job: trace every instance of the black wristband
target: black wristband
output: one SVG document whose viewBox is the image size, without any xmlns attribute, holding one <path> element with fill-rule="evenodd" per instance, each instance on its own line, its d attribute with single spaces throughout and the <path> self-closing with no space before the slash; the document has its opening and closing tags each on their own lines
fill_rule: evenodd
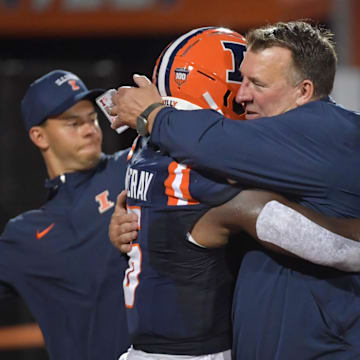
<svg viewBox="0 0 360 360">
<path fill-rule="evenodd" d="M 150 135 L 147 129 L 148 120 L 148 117 L 151 113 L 154 110 L 158 107 L 164 105 L 163 103 L 157 102 L 148 106 L 137 118 L 136 129 L 139 135 L 144 136 Z"/>
</svg>

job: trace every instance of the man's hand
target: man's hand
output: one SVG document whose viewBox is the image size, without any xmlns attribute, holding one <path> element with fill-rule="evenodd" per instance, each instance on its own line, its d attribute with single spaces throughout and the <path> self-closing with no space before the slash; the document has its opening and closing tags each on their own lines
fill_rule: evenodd
<svg viewBox="0 0 360 360">
<path fill-rule="evenodd" d="M 131 249 L 131 242 L 137 238 L 137 233 L 138 227 L 137 216 L 133 213 L 128 213 L 126 209 L 126 189 L 118 195 L 114 213 L 113 213 L 109 227 L 109 237 L 112 244 L 119 250 L 124 253 L 128 253 Z"/>
<path fill-rule="evenodd" d="M 112 99 L 113 105 L 108 111 L 110 115 L 117 116 L 117 120 L 112 123 L 112 128 L 116 129 L 120 126 L 127 125 L 132 128 L 136 128 L 136 118 L 150 105 L 157 102 L 162 102 L 162 99 L 156 87 L 146 76 L 142 76 L 135 74 L 133 77 L 134 81 L 138 87 L 123 86 L 118 89 L 117 93 L 113 95 Z M 153 122 L 155 115 L 151 117 Z M 152 124 L 150 125 L 149 130 L 152 128 Z M 159 110 L 156 113 L 161 109 L 157 109 L 153 111 Z"/>
</svg>

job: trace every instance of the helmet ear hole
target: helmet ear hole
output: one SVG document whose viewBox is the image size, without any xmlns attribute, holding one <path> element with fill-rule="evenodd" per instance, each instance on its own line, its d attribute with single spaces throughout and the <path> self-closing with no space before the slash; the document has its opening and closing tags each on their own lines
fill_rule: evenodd
<svg viewBox="0 0 360 360">
<path fill-rule="evenodd" d="M 245 112 L 243 106 L 239 103 L 236 102 L 235 97 L 233 100 L 233 112 L 239 115 L 245 114 L 243 113 Z"/>
<path fill-rule="evenodd" d="M 242 105 L 236 102 L 235 97 L 232 102 L 232 109 L 231 109 L 235 114 L 240 115 L 244 114 L 244 109 Z M 224 107 L 228 107 L 227 108 L 229 107 L 228 101 L 229 103 L 229 97 L 231 93 L 230 89 L 229 91 L 228 89 L 224 95 Z"/>
</svg>

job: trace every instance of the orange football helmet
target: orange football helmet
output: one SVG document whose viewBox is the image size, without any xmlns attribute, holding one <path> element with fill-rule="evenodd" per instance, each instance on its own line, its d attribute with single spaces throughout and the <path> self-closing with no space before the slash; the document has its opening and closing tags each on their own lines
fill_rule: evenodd
<svg viewBox="0 0 360 360">
<path fill-rule="evenodd" d="M 243 119 L 243 109 L 241 105 L 235 102 L 235 97 L 241 83 L 242 79 L 239 69 L 246 49 L 246 40 L 242 35 L 232 30 L 220 27 L 205 27 L 203 28 L 195 29 L 181 36 L 165 48 L 157 60 L 153 73 L 153 82 L 158 87 L 161 97 L 171 96 L 186 100 L 204 109 L 210 108 L 218 111 L 227 117 L 234 119 Z"/>
</svg>

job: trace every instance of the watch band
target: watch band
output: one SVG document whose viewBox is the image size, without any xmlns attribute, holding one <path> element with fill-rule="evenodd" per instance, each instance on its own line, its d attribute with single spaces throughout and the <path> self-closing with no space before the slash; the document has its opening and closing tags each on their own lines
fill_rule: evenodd
<svg viewBox="0 0 360 360">
<path fill-rule="evenodd" d="M 164 104 L 160 102 L 157 102 L 150 105 L 137 117 L 136 128 L 137 131 L 139 135 L 143 136 L 147 136 L 149 134 L 147 128 L 148 121 L 148 117 L 151 113 L 154 110 L 158 107 L 164 105 Z"/>
<path fill-rule="evenodd" d="M 146 119 L 146 121 L 151 112 L 157 108 L 158 107 L 164 105 L 164 104 L 160 102 L 155 102 L 157 103 L 154 103 L 148 106 L 140 115 L 142 117 Z"/>
</svg>

